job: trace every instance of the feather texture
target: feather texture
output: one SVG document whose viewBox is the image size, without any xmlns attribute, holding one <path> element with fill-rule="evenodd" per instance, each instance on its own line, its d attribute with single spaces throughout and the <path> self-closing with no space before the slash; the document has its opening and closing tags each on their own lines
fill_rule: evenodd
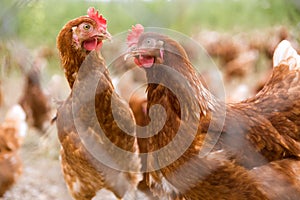
<svg viewBox="0 0 300 200">
<path fill-rule="evenodd" d="M 299 181 L 292 177 L 292 173 L 281 176 L 284 168 L 298 167 L 299 150 L 300 106 L 299 96 L 300 94 L 300 87 L 298 63 L 298 56 L 286 41 L 279 45 L 275 53 L 273 74 L 262 90 L 257 95 L 242 102 L 231 104 L 225 104 L 216 99 L 202 84 L 189 61 L 185 51 L 177 42 L 166 36 L 155 33 L 143 33 L 139 38 L 134 50 L 131 54 L 137 59 L 152 57 L 152 67 L 144 66 L 139 62 L 146 72 L 149 84 L 147 89 L 148 113 L 155 112 L 154 118 L 150 116 L 152 121 L 165 121 L 163 128 L 159 131 L 149 128 L 147 134 L 154 135 L 147 140 L 148 153 L 159 150 L 161 154 L 157 156 L 148 156 L 147 167 L 148 167 L 147 182 L 154 194 L 162 198 L 181 199 L 269 199 L 271 181 L 285 181 L 285 190 L 275 195 L 275 199 L 279 198 L 293 190 L 300 192 Z M 256 179 L 260 172 L 265 169 L 279 173 L 278 179 L 271 173 L 264 173 L 265 179 Z M 159 104 L 164 107 L 167 117 L 162 117 L 161 112 L 150 107 Z M 163 150 L 174 142 L 179 137 L 177 144 L 167 150 Z M 202 155 L 203 149 L 208 147 L 211 151 Z M 171 160 L 174 156 L 177 160 Z M 160 57 L 162 51 L 164 55 Z M 182 75 L 182 79 L 177 78 Z"/>
<path fill-rule="evenodd" d="M 20 105 L 14 105 L 7 113 L 4 122 L 0 126 L 0 197 L 3 196 L 6 191 L 12 187 L 22 173 L 23 166 L 19 154 L 19 149 L 27 132 L 26 115 L 24 111 Z"/>
<path fill-rule="evenodd" d="M 58 108 L 57 115 L 57 126 L 59 139 L 62 147 L 61 152 L 61 163 L 65 180 L 72 196 L 77 200 L 91 200 L 101 188 L 111 191 L 119 200 L 136 189 L 138 183 L 141 179 L 140 171 L 141 165 L 138 155 L 138 148 L 137 144 L 134 117 L 129 107 L 115 92 L 107 69 L 104 60 L 99 51 L 95 50 L 85 49 L 84 43 L 96 40 L 101 48 L 102 40 L 106 35 L 93 18 L 82 16 L 67 23 L 60 32 L 57 39 L 57 43 L 66 77 L 72 90 L 66 101 Z M 87 27 L 93 26 L 94 33 L 87 32 L 81 27 L 88 25 Z"/>
</svg>

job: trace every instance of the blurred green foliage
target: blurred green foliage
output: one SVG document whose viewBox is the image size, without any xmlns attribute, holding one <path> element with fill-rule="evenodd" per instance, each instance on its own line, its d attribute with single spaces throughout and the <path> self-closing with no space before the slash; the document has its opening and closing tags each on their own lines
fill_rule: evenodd
<svg viewBox="0 0 300 200">
<path fill-rule="evenodd" d="M 186 34 L 190 34 L 194 31 L 204 28 L 216 30 L 233 31 L 257 29 L 277 25 L 285 25 L 289 27 L 296 27 L 300 19 L 300 12 L 293 0 L 187 0 L 174 0 L 164 1 L 160 0 L 146 1 L 131 0 L 117 1 L 113 0 L 91 1 L 68 0 L 62 1 L 55 0 L 33 1 L 16 1 L 2 0 L 0 11 L 1 27 L 0 33 L 2 38 L 16 37 L 32 47 L 44 44 L 54 46 L 57 34 L 64 24 L 69 20 L 85 14 L 88 7 L 93 6 L 100 10 L 108 20 L 108 28 L 112 35 L 128 30 L 133 24 L 140 23 L 146 26 L 150 26 L 170 28 Z"/>
</svg>

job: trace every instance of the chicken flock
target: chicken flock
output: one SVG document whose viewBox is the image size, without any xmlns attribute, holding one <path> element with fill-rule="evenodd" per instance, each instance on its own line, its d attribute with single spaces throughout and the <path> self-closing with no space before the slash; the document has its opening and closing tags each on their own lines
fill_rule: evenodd
<svg viewBox="0 0 300 200">
<path fill-rule="evenodd" d="M 97 194 L 103 190 L 108 190 L 118 199 L 168 199 L 172 200 L 259 199 L 300 199 L 300 193 L 300 86 L 300 57 L 295 49 L 298 49 L 297 43 L 284 27 L 278 28 L 278 34 L 271 40 L 258 42 L 253 38 L 246 44 L 239 39 L 231 40 L 229 36 L 219 34 L 215 32 L 204 32 L 195 36 L 211 56 L 216 58 L 223 69 L 224 80 L 228 83 L 235 79 L 243 79 L 253 70 L 260 54 L 272 61 L 266 67 L 268 72 L 263 82 L 253 87 L 252 97 L 237 99 L 229 98 L 225 101 L 216 97 L 208 88 L 203 78 L 192 65 L 192 59 L 197 56 L 192 51 L 169 36 L 159 33 L 145 31 L 143 26 L 139 24 L 132 26 L 127 35 L 126 50 L 116 61 L 116 65 L 121 68 L 139 68 L 138 77 L 142 73 L 147 83 L 144 93 L 130 96 L 126 90 L 132 86 L 115 87 L 113 76 L 106 65 L 105 58 L 101 53 L 104 41 L 108 47 L 112 36 L 108 31 L 107 20 L 94 8 L 89 8 L 86 15 L 71 20 L 65 24 L 58 34 L 57 43 L 61 64 L 70 92 L 66 99 L 58 102 L 54 105 L 49 94 L 42 89 L 39 57 L 29 63 L 29 67 L 20 66 L 24 79 L 24 91 L 17 103 L 9 109 L 0 127 L 0 197 L 13 186 L 22 172 L 22 163 L 18 153 L 27 131 L 27 124 L 44 134 L 50 126 L 55 124 L 60 145 L 60 160 L 63 177 L 70 194 L 74 200 L 90 200 L 102 197 Z M 0 108 L 5 102 L 5 94 L 0 81 Z"/>
</svg>

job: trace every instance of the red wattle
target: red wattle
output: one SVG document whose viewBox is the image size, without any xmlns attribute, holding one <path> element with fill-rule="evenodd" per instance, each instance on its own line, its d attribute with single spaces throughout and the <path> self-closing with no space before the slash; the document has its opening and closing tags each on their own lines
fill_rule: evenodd
<svg viewBox="0 0 300 200">
<path fill-rule="evenodd" d="M 134 58 L 134 60 L 135 64 L 139 66 L 140 67 L 142 67 L 142 65 L 139 60 L 140 59 Z"/>
</svg>

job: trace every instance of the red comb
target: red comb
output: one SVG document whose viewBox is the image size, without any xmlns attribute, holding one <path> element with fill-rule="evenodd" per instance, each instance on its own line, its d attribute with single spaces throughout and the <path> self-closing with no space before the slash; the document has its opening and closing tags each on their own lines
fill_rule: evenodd
<svg viewBox="0 0 300 200">
<path fill-rule="evenodd" d="M 135 26 L 132 26 L 132 30 L 129 30 L 129 33 L 127 37 L 127 43 L 128 47 L 130 47 L 137 44 L 140 36 L 144 31 L 144 27 L 140 24 L 136 24 Z"/>
<path fill-rule="evenodd" d="M 107 20 L 102 16 L 102 14 L 99 15 L 98 11 L 96 11 L 94 7 L 90 7 L 87 12 L 88 16 L 96 21 L 99 27 L 105 31 L 106 31 L 107 26 L 107 22 L 106 24 Z"/>
</svg>

